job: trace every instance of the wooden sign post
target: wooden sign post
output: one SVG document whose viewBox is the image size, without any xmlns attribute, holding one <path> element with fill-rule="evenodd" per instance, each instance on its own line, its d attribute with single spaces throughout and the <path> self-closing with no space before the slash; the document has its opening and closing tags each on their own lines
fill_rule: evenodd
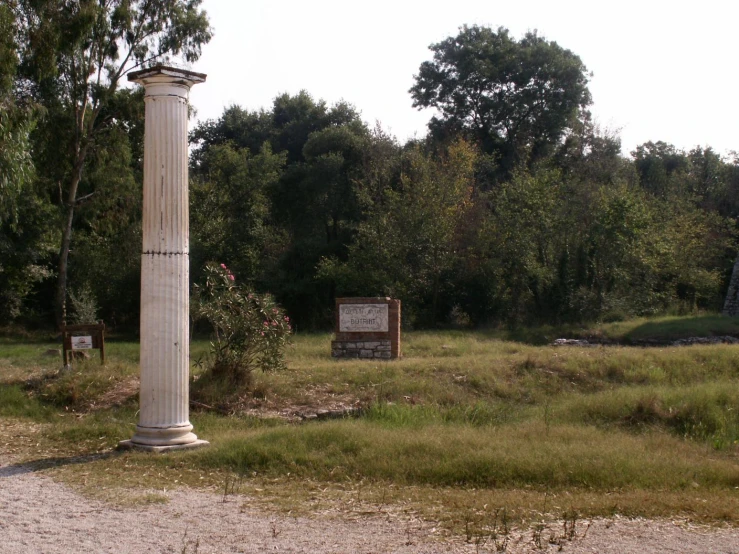
<svg viewBox="0 0 739 554">
<path fill-rule="evenodd" d="M 69 365 L 75 351 L 94 349 L 100 349 L 100 354 L 101 366 L 105 361 L 105 347 L 104 342 L 105 326 L 101 320 L 98 324 L 80 325 L 62 325 L 63 355 L 64 366 Z"/>
</svg>

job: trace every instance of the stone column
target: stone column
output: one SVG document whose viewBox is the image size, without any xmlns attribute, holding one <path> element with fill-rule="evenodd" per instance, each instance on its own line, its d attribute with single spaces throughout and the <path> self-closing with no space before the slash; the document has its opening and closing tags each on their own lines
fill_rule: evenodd
<svg viewBox="0 0 739 554">
<path fill-rule="evenodd" d="M 143 208 L 143 241 L 141 279 L 140 351 L 141 376 L 139 421 L 134 436 L 121 445 L 151 450 L 164 450 L 200 446 L 208 442 L 198 440 L 189 421 L 189 258 L 188 149 L 187 137 L 188 97 L 191 86 L 205 81 L 206 75 L 169 67 L 158 66 L 129 74 L 129 80 L 145 86 L 145 122 Z"/>
</svg>

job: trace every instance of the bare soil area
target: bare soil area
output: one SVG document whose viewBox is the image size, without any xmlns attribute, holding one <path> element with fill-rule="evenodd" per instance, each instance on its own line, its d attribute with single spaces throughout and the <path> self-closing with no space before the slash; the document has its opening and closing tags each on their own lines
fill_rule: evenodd
<svg viewBox="0 0 739 554">
<path fill-rule="evenodd" d="M 739 529 L 691 525 L 686 522 L 618 518 L 606 520 L 578 521 L 576 529 L 567 537 L 564 522 L 541 529 L 512 530 L 505 536 L 482 536 L 479 532 L 468 542 L 463 538 L 447 538 L 432 524 L 411 517 L 345 516 L 294 517 L 272 514 L 243 495 L 227 496 L 187 489 L 167 492 L 141 491 L 142 498 L 151 493 L 152 501 L 139 506 L 124 507 L 85 497 L 69 487 L 23 464 L 15 464 L 7 457 L 0 458 L 0 551 L 7 554 L 88 552 L 103 553 L 265 553 L 476 553 L 495 552 L 524 553 L 542 552 L 638 554 L 661 553 L 739 554 Z"/>
</svg>

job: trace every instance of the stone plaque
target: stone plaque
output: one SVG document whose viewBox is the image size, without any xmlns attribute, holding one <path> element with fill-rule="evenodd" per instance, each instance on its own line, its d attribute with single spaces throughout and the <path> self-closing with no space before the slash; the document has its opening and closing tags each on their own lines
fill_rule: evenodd
<svg viewBox="0 0 739 554">
<path fill-rule="evenodd" d="M 339 306 L 339 332 L 388 332 L 388 304 L 343 304 Z"/>
</svg>

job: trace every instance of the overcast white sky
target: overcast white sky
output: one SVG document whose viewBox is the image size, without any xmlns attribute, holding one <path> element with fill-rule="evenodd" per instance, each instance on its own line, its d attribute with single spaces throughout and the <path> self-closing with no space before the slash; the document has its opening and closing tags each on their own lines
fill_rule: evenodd
<svg viewBox="0 0 739 554">
<path fill-rule="evenodd" d="M 456 33 L 462 24 L 507 27 L 517 40 L 528 30 L 537 29 L 541 35 L 578 54 L 593 76 L 589 85 L 594 101 L 592 111 L 602 127 L 619 130 L 625 155 L 644 142 L 662 140 L 688 150 L 696 145 L 711 146 L 720 153 L 739 149 L 739 69 L 737 59 L 737 23 L 739 19 L 739 3 L 735 0 L 705 0 L 698 2 L 651 0 L 610 2 L 569 0 L 394 0 L 355 1 L 345 0 L 204 0 L 215 35 L 191 69 L 208 74 L 207 82 L 192 88 L 191 99 L 200 120 L 219 118 L 226 107 L 234 103 L 251 110 L 270 107 L 274 97 L 283 92 L 294 94 L 302 89 L 331 104 L 343 99 L 353 104 L 371 126 L 377 120 L 400 140 L 423 135 L 432 112 L 414 110 L 408 91 L 421 63 L 431 58 L 428 46 Z"/>
</svg>

